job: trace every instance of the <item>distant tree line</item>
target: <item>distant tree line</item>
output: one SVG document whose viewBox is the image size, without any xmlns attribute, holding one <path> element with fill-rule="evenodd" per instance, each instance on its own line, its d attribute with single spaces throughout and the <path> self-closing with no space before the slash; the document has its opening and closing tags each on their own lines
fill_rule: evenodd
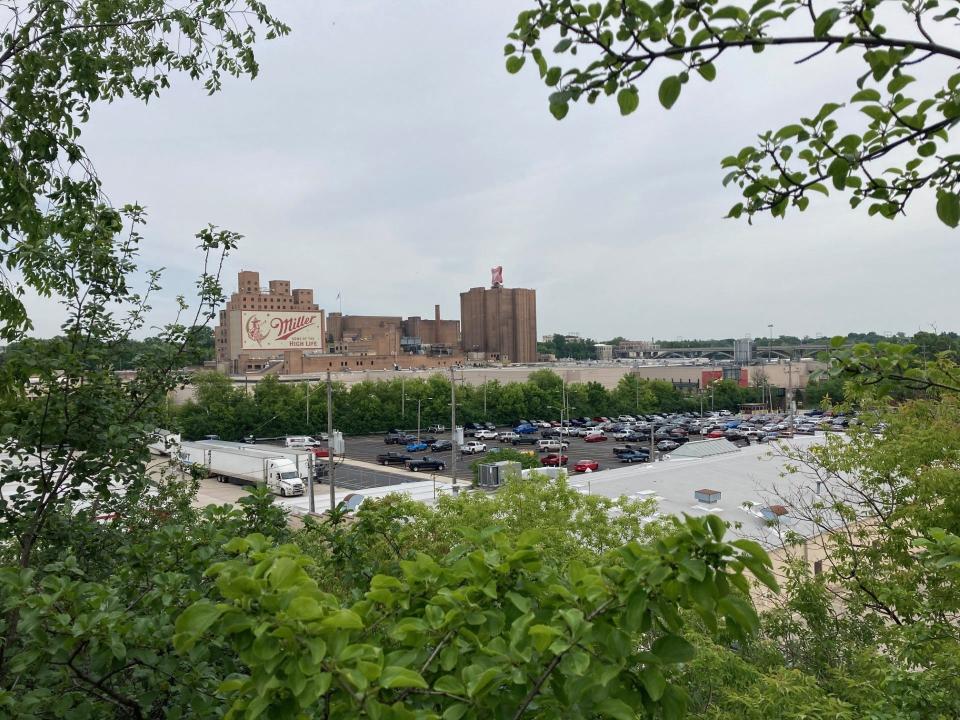
<svg viewBox="0 0 960 720">
<path fill-rule="evenodd" d="M 732 381 L 717 382 L 702 394 L 683 392 L 667 381 L 641 379 L 631 375 L 624 376 L 612 390 L 596 382 L 563 384 L 561 377 L 549 370 L 534 371 L 527 382 L 503 383 L 492 381 L 479 385 L 457 385 L 457 423 L 486 421 L 502 425 L 515 423 L 519 419 L 559 419 L 562 397 L 566 397 L 565 417 L 615 416 L 624 414 L 690 411 L 711 410 L 736 410 L 741 403 L 760 401 L 761 388 L 742 388 Z M 214 434 L 226 440 L 238 440 L 247 436 L 270 437 L 292 434 L 314 434 L 326 429 L 326 387 L 301 383 L 282 383 L 273 375 L 249 386 L 237 385 L 220 373 L 211 372 L 195 375 L 196 398 L 173 410 L 170 424 L 191 440 Z M 367 381 L 347 386 L 335 382 L 333 389 L 334 427 L 348 434 L 382 432 L 391 428 L 416 429 L 419 399 L 421 429 L 433 424 L 450 425 L 450 382 L 441 375 L 407 380 Z"/>
<path fill-rule="evenodd" d="M 97 352 L 104 364 L 112 366 L 114 370 L 133 370 L 150 365 L 150 360 L 162 354 L 166 354 L 174 350 L 178 351 L 183 366 L 197 366 L 215 358 L 215 348 L 212 328 L 205 326 L 196 326 L 187 331 L 189 338 L 182 351 L 173 347 L 169 341 L 159 337 L 148 337 L 142 340 L 125 337 L 114 342 L 93 340 L 88 341 L 94 345 L 89 349 Z M 48 339 L 29 339 L 9 344 L 0 355 L 0 365 L 7 363 L 16 363 L 20 356 L 29 357 L 39 354 L 55 356 L 62 345 L 67 342 L 66 337 L 59 336 Z"/>
</svg>

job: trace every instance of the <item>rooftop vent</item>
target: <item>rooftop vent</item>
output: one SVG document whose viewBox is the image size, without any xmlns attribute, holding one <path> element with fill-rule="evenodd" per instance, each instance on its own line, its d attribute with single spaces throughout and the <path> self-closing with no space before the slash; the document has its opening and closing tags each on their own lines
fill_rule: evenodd
<svg viewBox="0 0 960 720">
<path fill-rule="evenodd" d="M 695 499 L 700 502 L 709 504 L 718 502 L 721 498 L 721 492 L 717 490 L 707 489 L 700 489 L 695 491 Z"/>
<path fill-rule="evenodd" d="M 764 519 L 771 522 L 777 522 L 782 517 L 788 515 L 788 508 L 782 505 L 770 505 L 760 509 L 760 512 Z"/>
</svg>

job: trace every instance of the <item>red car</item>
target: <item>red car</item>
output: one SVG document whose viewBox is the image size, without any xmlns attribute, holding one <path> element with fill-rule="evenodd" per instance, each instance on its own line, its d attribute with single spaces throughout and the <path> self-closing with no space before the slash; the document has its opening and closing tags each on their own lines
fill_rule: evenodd
<svg viewBox="0 0 960 720">
<path fill-rule="evenodd" d="M 541 466 L 549 466 L 556 467 L 560 465 L 568 465 L 568 456 L 564 455 L 559 455 L 554 453 L 543 456 L 541 459 Z"/>
<path fill-rule="evenodd" d="M 724 437 L 724 431 L 718 429 L 712 431 L 707 434 L 706 438 L 713 439 L 720 438 Z"/>
<path fill-rule="evenodd" d="M 585 442 L 590 443 L 607 441 L 607 436 L 603 434 L 593 434 L 587 435 L 584 439 Z"/>
<path fill-rule="evenodd" d="M 594 472 L 599 470 L 599 463 L 594 460 L 581 460 L 575 464 L 574 469 L 575 472 L 585 472 L 589 471 Z"/>
<path fill-rule="evenodd" d="M 329 458 L 329 448 L 313 447 L 312 450 L 313 453 L 316 458 Z"/>
</svg>

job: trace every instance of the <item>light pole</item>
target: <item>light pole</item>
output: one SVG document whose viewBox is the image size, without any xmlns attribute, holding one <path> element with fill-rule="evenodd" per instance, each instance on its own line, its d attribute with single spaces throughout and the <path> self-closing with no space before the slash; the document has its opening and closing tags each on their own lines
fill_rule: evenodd
<svg viewBox="0 0 960 720">
<path fill-rule="evenodd" d="M 457 454 L 459 450 L 458 444 L 458 437 L 456 421 L 456 411 L 455 376 L 454 369 L 451 365 L 450 370 L 451 400 L 451 463 L 450 463 L 452 479 L 452 483 L 454 487 L 453 493 L 456 495 L 458 491 L 456 487 L 457 483 L 456 466 Z"/>
<path fill-rule="evenodd" d="M 417 441 L 420 441 L 421 415 L 421 404 L 423 400 L 432 400 L 432 397 L 425 398 L 418 398 L 417 403 Z"/>
<path fill-rule="evenodd" d="M 768 362 L 772 362 L 772 352 L 773 330 L 773 323 L 768 324 L 769 332 L 768 357 Z M 767 378 L 767 392 L 770 412 L 773 412 L 772 389 L 769 385 L 769 378 Z"/>
<path fill-rule="evenodd" d="M 402 417 L 405 417 L 405 376 L 401 375 L 402 398 L 401 399 L 401 411 Z"/>
</svg>

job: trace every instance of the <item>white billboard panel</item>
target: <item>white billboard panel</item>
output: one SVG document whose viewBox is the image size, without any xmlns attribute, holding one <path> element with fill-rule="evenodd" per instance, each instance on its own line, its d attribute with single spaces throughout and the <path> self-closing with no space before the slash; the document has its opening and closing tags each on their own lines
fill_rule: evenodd
<svg viewBox="0 0 960 720">
<path fill-rule="evenodd" d="M 241 311 L 241 349 L 246 350 L 323 350 L 323 332 L 320 312 L 272 311 Z"/>
</svg>

